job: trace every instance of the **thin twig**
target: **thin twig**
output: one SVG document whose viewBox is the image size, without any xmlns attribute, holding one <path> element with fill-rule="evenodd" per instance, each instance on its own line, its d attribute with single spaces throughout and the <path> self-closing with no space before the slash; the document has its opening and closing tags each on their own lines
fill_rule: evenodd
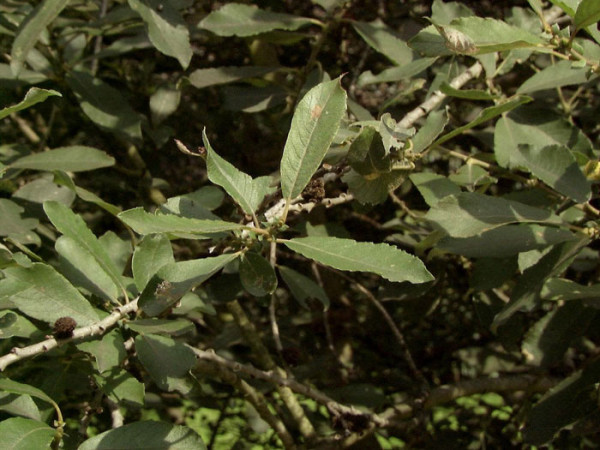
<svg viewBox="0 0 600 450">
<path fill-rule="evenodd" d="M 268 370 L 275 372 L 280 378 L 284 379 L 287 377 L 287 373 L 275 364 L 268 350 L 262 342 L 253 323 L 251 322 L 238 302 L 235 300 L 227 303 L 227 308 L 233 316 L 245 339 L 245 342 L 249 345 L 253 352 L 255 357 L 261 366 Z M 303 436 L 308 439 L 312 439 L 316 436 L 316 432 L 312 424 L 307 417 L 302 407 L 291 389 L 283 384 L 278 386 L 278 391 L 284 403 L 294 419 L 298 428 Z"/>
<path fill-rule="evenodd" d="M 218 378 L 222 381 L 233 386 L 243 395 L 245 400 L 249 401 L 254 407 L 263 420 L 269 424 L 281 440 L 286 449 L 293 450 L 296 448 L 293 438 L 279 417 L 271 412 L 267 401 L 261 392 L 255 389 L 240 377 L 233 371 L 222 365 L 215 364 L 211 361 L 200 361 L 196 369 L 202 372 Z"/>
<path fill-rule="evenodd" d="M 363 285 L 342 272 L 336 270 L 336 273 L 348 281 L 357 289 L 366 296 L 369 300 L 381 314 L 392 332 L 399 346 L 405 360 L 414 377 L 418 380 L 423 388 L 428 390 L 429 384 L 416 364 L 413 358 L 404 336 L 390 315 L 380 301 Z"/>
<path fill-rule="evenodd" d="M 95 335 L 102 335 L 106 333 L 108 329 L 115 325 L 118 321 L 130 313 L 137 311 L 138 305 L 138 298 L 125 305 L 115 308 L 110 315 L 99 321 L 88 326 L 77 328 L 73 331 L 72 337 L 58 340 L 53 337 L 29 346 L 21 348 L 17 347 L 13 347 L 9 353 L 0 357 L 0 372 L 4 371 L 8 366 L 18 361 L 44 353 L 75 340 L 80 340 L 87 337 Z"/>
</svg>

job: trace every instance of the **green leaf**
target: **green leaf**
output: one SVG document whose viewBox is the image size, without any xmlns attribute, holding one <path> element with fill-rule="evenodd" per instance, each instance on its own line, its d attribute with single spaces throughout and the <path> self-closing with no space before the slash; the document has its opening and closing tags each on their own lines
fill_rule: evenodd
<svg viewBox="0 0 600 450">
<path fill-rule="evenodd" d="M 180 103 L 181 97 L 181 91 L 171 86 L 166 86 L 162 87 L 159 87 L 150 98 L 149 104 L 152 117 L 153 124 L 157 125 L 164 121 L 166 118 L 175 113 Z"/>
<path fill-rule="evenodd" d="M 146 235 L 134 251 L 132 262 L 132 271 L 136 286 L 141 292 L 152 277 L 159 269 L 167 264 L 175 262 L 172 247 L 168 238 L 164 234 Z"/>
<path fill-rule="evenodd" d="M 230 66 L 223 66 L 223 67 L 200 69 L 193 71 L 189 76 L 190 83 L 195 87 L 201 89 L 209 86 L 225 84 L 251 78 L 258 78 L 280 69 L 279 67 L 251 66 L 238 67 Z"/>
<path fill-rule="evenodd" d="M 570 85 L 584 84 L 590 80 L 587 67 L 575 67 L 572 61 L 560 61 L 549 66 L 536 73 L 524 82 L 517 90 L 517 94 L 527 94 L 543 90 L 552 89 L 559 87 Z"/>
<path fill-rule="evenodd" d="M 57 202 L 44 202 L 44 209 L 48 217 L 55 227 L 64 235 L 70 238 L 93 257 L 102 269 L 112 280 L 119 289 L 124 292 L 125 289 L 120 272 L 119 272 L 105 250 L 80 216 L 71 211 L 67 206 Z"/>
<path fill-rule="evenodd" d="M 12 416 L 18 416 L 38 421 L 42 421 L 40 410 L 32 398 L 28 395 L 19 395 L 6 392 L 0 392 L 0 411 L 8 414 Z"/>
<path fill-rule="evenodd" d="M 552 212 L 539 208 L 533 207 L 514 201 L 506 200 L 501 198 L 483 195 L 478 193 L 461 193 L 443 198 L 432 207 L 425 217 L 436 224 L 453 237 L 470 237 L 510 223 L 535 222 L 553 224 L 561 224 L 562 220 Z"/>
<path fill-rule="evenodd" d="M 431 11 L 432 11 L 431 18 L 435 23 L 444 24 L 448 24 L 454 19 L 462 17 L 466 17 L 475 16 L 475 13 L 467 6 L 462 3 L 454 1 L 447 2 L 440 0 L 434 0 L 432 4 Z"/>
<path fill-rule="evenodd" d="M 150 40 L 155 47 L 163 54 L 177 58 L 183 69 L 187 69 L 192 57 L 192 50 L 189 39 L 189 34 L 187 26 L 181 15 L 172 2 L 161 2 L 158 0 L 128 0 L 129 6 L 141 16 L 145 24 Z"/>
<path fill-rule="evenodd" d="M 66 187 L 60 186 L 53 182 L 51 178 L 47 176 L 42 176 L 20 187 L 17 191 L 13 193 L 13 199 L 24 200 L 29 207 L 30 213 L 37 215 L 39 211 L 42 215 L 42 205 L 44 201 L 53 200 L 58 201 L 66 205 L 71 205 L 76 195 Z"/>
<path fill-rule="evenodd" d="M 540 446 L 549 442 L 560 429 L 597 410 L 596 393 L 596 384 L 600 376 L 600 359 L 595 358 L 581 370 L 575 372 L 547 392 L 533 407 L 529 413 L 524 432 L 524 441 L 529 444 Z"/>
<path fill-rule="evenodd" d="M 445 94 L 452 97 L 467 99 L 472 100 L 495 100 L 498 96 L 492 94 L 487 91 L 479 90 L 467 89 L 463 90 L 454 88 L 449 84 L 447 82 L 443 82 L 440 87 L 440 91 Z"/>
<path fill-rule="evenodd" d="M 421 73 L 435 62 L 437 58 L 420 58 L 399 67 L 394 67 L 386 69 L 375 76 L 369 69 L 360 75 L 357 83 L 360 88 L 368 85 L 377 83 L 396 82 L 411 78 Z"/>
<path fill-rule="evenodd" d="M 122 92 L 108 85 L 100 79 L 81 71 L 70 71 L 66 78 L 67 82 L 76 95 L 82 109 L 91 120 L 99 126 L 113 132 L 124 135 L 131 139 L 141 139 L 141 122 L 138 115 L 124 98 Z"/>
<path fill-rule="evenodd" d="M 38 328 L 23 316 L 12 311 L 9 310 L 0 311 L 0 339 L 7 339 L 14 336 L 19 337 L 31 338 L 33 334 L 37 332 Z"/>
<path fill-rule="evenodd" d="M 46 393 L 39 389 L 32 386 L 14 381 L 4 377 L 0 377 L 0 390 L 11 393 L 23 395 L 28 395 L 40 399 L 53 405 L 55 405 L 55 403 Z"/>
<path fill-rule="evenodd" d="M 596 0 L 582 0 L 579 4 L 575 13 L 574 22 L 576 29 L 581 29 L 594 24 L 600 20 L 600 3 Z"/>
<path fill-rule="evenodd" d="M 23 208 L 12 201 L 4 198 L 0 198 L 0 236 L 6 236 L 23 232 L 35 228 L 39 223 L 37 219 L 31 218 L 22 218 Z"/>
<path fill-rule="evenodd" d="M 82 287 L 88 291 L 104 299 L 112 302 L 116 302 L 120 293 L 119 288 L 94 257 L 91 253 L 84 248 L 75 240 L 67 236 L 60 236 L 55 243 L 55 248 L 60 257 L 60 270 L 75 286 Z"/>
<path fill-rule="evenodd" d="M 220 36 L 237 36 L 241 37 L 250 36 L 275 30 L 286 30 L 293 31 L 310 24 L 319 23 L 312 19 L 286 14 L 270 12 L 253 6 L 236 3 L 228 3 L 218 10 L 211 13 L 200 22 L 198 26 Z"/>
<path fill-rule="evenodd" d="M 80 327 L 99 321 L 99 317 L 88 301 L 61 275 L 50 266 L 40 263 L 33 263 L 30 268 L 18 267 L 11 267 L 4 269 L 4 273 L 7 278 L 18 282 L 20 289 L 8 298 L 13 303 L 25 314 L 36 319 L 53 324 L 58 318 L 68 316 L 74 319 Z"/>
<path fill-rule="evenodd" d="M 77 348 L 92 355 L 95 359 L 97 364 L 98 372 L 102 373 L 120 366 L 127 356 L 124 344 L 123 336 L 119 330 L 114 330 L 104 335 L 102 339 L 85 342 L 77 344 Z"/>
<path fill-rule="evenodd" d="M 172 319 L 138 319 L 127 323 L 127 326 L 131 329 L 139 333 L 146 334 L 167 334 L 177 336 L 192 332 L 195 330 L 194 324 L 188 320 L 184 319 L 180 319 L 176 320 Z"/>
<path fill-rule="evenodd" d="M 529 365 L 547 368 L 560 361 L 573 341 L 581 336 L 587 329 L 596 314 L 594 310 L 584 307 L 581 301 L 572 301 L 548 313 L 538 321 L 528 330 L 523 342 L 521 352 L 526 358 Z"/>
<path fill-rule="evenodd" d="M 420 153 L 428 148 L 442 132 L 449 121 L 447 109 L 441 109 L 430 113 L 429 113 L 423 126 L 420 128 L 412 139 L 413 144 L 412 153 Z"/>
<path fill-rule="evenodd" d="M 477 118 L 465 125 L 457 128 L 436 140 L 433 145 L 439 145 L 466 131 L 492 119 L 493 118 L 512 110 L 532 100 L 530 97 L 523 96 L 495 106 L 487 108 L 481 111 L 477 117 Z"/>
<path fill-rule="evenodd" d="M 274 270 L 270 263 L 263 257 L 257 253 L 251 251 L 246 253 L 241 257 L 239 269 L 240 279 L 245 289 L 252 295 L 257 297 L 261 297 L 274 292 L 277 286 L 277 278 Z"/>
<path fill-rule="evenodd" d="M 249 113 L 253 113 L 260 112 L 273 107 L 285 104 L 288 93 L 283 87 L 274 85 L 260 87 L 254 86 L 227 86 L 222 89 L 224 99 L 223 108 L 233 111 L 241 111 Z"/>
<path fill-rule="evenodd" d="M 471 39 L 477 48 L 477 54 L 504 51 L 519 48 L 540 48 L 547 43 L 545 39 L 522 28 L 510 25 L 503 21 L 490 18 L 473 17 L 464 17 L 455 19 L 450 22 L 449 27 L 463 33 Z"/>
<path fill-rule="evenodd" d="M 245 213 L 252 214 L 257 210 L 266 195 L 276 190 L 270 187 L 272 181 L 270 177 L 266 176 L 253 179 L 248 175 L 234 167 L 234 166 L 219 156 L 212 147 L 206 135 L 206 131 L 204 128 L 203 133 L 203 139 L 207 152 L 206 160 L 208 176 L 210 181 L 224 188 L 227 193 L 240 205 Z"/>
<path fill-rule="evenodd" d="M 135 345 L 137 356 L 142 364 L 159 388 L 168 391 L 178 390 L 186 393 L 190 391 L 190 386 L 186 379 L 189 372 L 196 362 L 195 354 L 189 347 L 168 337 L 150 334 L 139 334 L 135 340 Z"/>
<path fill-rule="evenodd" d="M 566 146 L 551 145 L 540 148 L 527 145 L 518 145 L 518 151 L 521 161 L 517 164 L 527 168 L 534 175 L 557 191 L 579 203 L 585 203 L 591 197 L 591 185 L 584 175 L 571 152 Z"/>
<path fill-rule="evenodd" d="M 420 173 L 414 173 L 409 176 L 410 180 L 414 183 L 427 204 L 432 208 L 441 199 L 447 196 L 459 194 L 461 193 L 461 188 L 446 177 L 432 173 L 422 172 Z"/>
<path fill-rule="evenodd" d="M 82 146 L 68 146 L 33 154 L 17 159 L 10 164 L 10 167 L 17 168 L 49 171 L 56 170 L 75 172 L 87 171 L 114 165 L 116 160 L 101 150 L 90 147 Z"/>
<path fill-rule="evenodd" d="M 165 422 L 147 421 L 141 421 L 122 426 L 102 433 L 87 440 L 80 445 L 78 450 L 111 450 L 129 448 L 133 448 L 141 450 L 206 450 L 206 446 L 200 437 L 191 429 L 184 426 L 170 424 Z"/>
<path fill-rule="evenodd" d="M 49 448 L 54 438 L 55 430 L 44 423 L 40 421 L 17 417 L 15 417 L 0 422 L 0 436 L 2 436 L 2 446 L 3 450 L 17 450 L 40 449 L 45 449 Z"/>
<path fill-rule="evenodd" d="M 85 189 L 75 185 L 73 181 L 69 175 L 63 171 L 54 171 L 54 182 L 59 185 L 64 186 L 76 193 L 78 197 L 87 202 L 94 203 L 108 212 L 115 216 L 122 210 L 117 206 L 109 203 L 103 200 L 99 197 L 91 192 Z"/>
<path fill-rule="evenodd" d="M 111 370 L 100 374 L 94 374 L 94 379 L 100 390 L 116 403 L 127 407 L 132 404 L 138 407 L 144 406 L 145 389 L 145 385 L 128 372 L 117 367 Z"/>
<path fill-rule="evenodd" d="M 525 270 L 518 279 L 517 283 L 511 293 L 509 302 L 503 306 L 502 310 L 496 314 L 492 326 L 493 330 L 507 322 L 510 317 L 517 312 L 523 310 L 530 310 L 536 307 L 539 301 L 540 293 L 545 281 L 550 277 L 554 277 L 563 272 L 571 263 L 574 259 L 589 242 L 588 237 L 581 237 L 575 240 L 571 240 L 557 245 L 534 265 Z"/>
<path fill-rule="evenodd" d="M 38 103 L 45 101 L 48 97 L 52 96 L 56 96 L 63 97 L 60 93 L 54 90 L 48 90 L 35 87 L 29 89 L 25 96 L 23 100 L 17 104 L 9 107 L 3 108 L 0 112 L 0 120 L 8 116 L 13 113 L 26 109 Z"/>
<path fill-rule="evenodd" d="M 352 169 L 342 177 L 342 181 L 348 184 L 349 190 L 357 201 L 363 204 L 379 204 L 386 200 L 390 191 L 394 190 L 400 186 L 406 178 L 408 172 L 400 170 L 394 170 L 387 173 L 375 174 L 375 178 L 367 177 L 361 175 Z"/>
<path fill-rule="evenodd" d="M 430 57 L 449 56 L 453 54 L 451 50 L 447 46 L 445 40 L 436 29 L 435 25 L 431 25 L 424 28 L 408 41 L 408 46 L 423 56 Z"/>
<path fill-rule="evenodd" d="M 541 292 L 541 297 L 545 299 L 557 301 L 565 301 L 581 299 L 594 301 L 586 303 L 596 305 L 600 300 L 600 284 L 595 284 L 588 286 L 581 285 L 568 279 L 554 278 L 546 281 Z"/>
<path fill-rule="evenodd" d="M 282 191 L 284 198 L 291 199 L 297 197 L 308 183 L 322 161 L 338 130 L 340 121 L 346 109 L 346 93 L 341 87 L 339 78 L 328 82 L 321 83 L 310 90 L 299 103 L 294 114 L 281 161 L 281 179 Z"/>
<path fill-rule="evenodd" d="M 303 307 L 308 309 L 307 300 L 311 298 L 319 300 L 327 311 L 328 307 L 329 309 L 330 301 L 324 289 L 310 278 L 305 276 L 290 268 L 283 266 L 278 266 L 278 271 L 294 297 Z"/>
<path fill-rule="evenodd" d="M 286 246 L 308 258 L 313 259 L 320 263 L 342 270 L 369 272 L 375 273 L 391 281 L 399 282 L 406 281 L 413 283 L 423 283 L 434 279 L 420 259 L 388 244 L 376 244 L 368 242 L 358 242 L 351 239 L 343 239 L 331 237 L 306 237 L 282 241 Z"/>
<path fill-rule="evenodd" d="M 29 53 L 47 27 L 61 12 L 68 4 L 70 0 L 43 0 L 34 10 L 30 12 L 20 25 L 12 45 L 11 54 L 11 69 L 17 77 L 21 71 Z"/>
<path fill-rule="evenodd" d="M 212 234 L 226 231 L 241 230 L 246 228 L 242 225 L 235 223 L 218 220 L 203 220 L 181 217 L 171 214 L 152 214 L 145 211 L 142 207 L 139 207 L 118 213 L 118 218 L 133 229 L 140 234 L 168 233 Z"/>
<path fill-rule="evenodd" d="M 436 243 L 436 248 L 453 253 L 475 258 L 483 258 L 487 257 L 502 258 L 533 250 L 539 250 L 558 243 L 576 238 L 570 231 L 558 228 L 541 226 L 534 224 L 519 224 L 502 226 L 468 238 L 459 238 L 445 237 Z"/>
<path fill-rule="evenodd" d="M 163 266 L 147 284 L 139 300 L 139 307 L 150 317 L 157 316 L 180 299 L 183 295 L 209 278 L 239 256 L 236 252 L 213 257 L 172 263 Z"/>
<path fill-rule="evenodd" d="M 379 19 L 372 22 L 353 21 L 352 25 L 357 32 L 365 41 L 370 46 L 376 51 L 382 54 L 395 64 L 401 66 L 411 62 L 413 58 L 413 52 L 406 44 L 395 32 Z"/>
<path fill-rule="evenodd" d="M 520 107 L 499 119 L 496 125 L 494 135 L 494 152 L 499 165 L 506 168 L 518 168 L 522 163 L 522 156 L 519 152 L 519 144 L 526 144 L 534 148 L 540 148 L 552 145 L 560 145 L 565 146 L 573 152 L 583 153 L 589 157 L 593 156 L 591 142 L 579 129 L 570 123 L 560 115 L 547 110 L 531 107 Z"/>
</svg>

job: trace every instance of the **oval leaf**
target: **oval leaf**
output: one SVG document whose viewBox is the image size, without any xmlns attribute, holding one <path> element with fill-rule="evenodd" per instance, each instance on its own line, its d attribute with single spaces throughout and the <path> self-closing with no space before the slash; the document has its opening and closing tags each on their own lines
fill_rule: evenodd
<svg viewBox="0 0 600 450">
<path fill-rule="evenodd" d="M 44 0 L 26 17 L 20 25 L 11 50 L 11 69 L 16 76 L 20 73 L 30 50 L 34 47 L 40 36 L 46 29 L 46 28 L 60 13 L 68 4 L 70 0 Z"/>
<path fill-rule="evenodd" d="M 199 23 L 199 27 L 210 31 L 220 36 L 250 36 L 275 30 L 295 30 L 303 26 L 315 23 L 312 19 L 300 17 L 288 14 L 278 13 L 263 10 L 256 7 L 237 3 L 230 3 L 225 5 L 217 11 L 211 13 Z"/>
<path fill-rule="evenodd" d="M 150 40 L 155 47 L 163 54 L 177 58 L 182 67 L 186 69 L 191 61 L 192 53 L 192 49 L 189 40 L 189 33 L 186 24 L 181 15 L 172 2 L 155 0 L 128 0 L 129 6 L 141 16 L 146 26 Z"/>
<path fill-rule="evenodd" d="M 32 386 L 14 381 L 7 378 L 1 377 L 0 380 L 0 390 L 16 394 L 27 395 L 40 399 L 49 403 L 55 406 L 55 403 L 46 393 L 39 389 Z"/>
<path fill-rule="evenodd" d="M 48 90 L 34 87 L 29 89 L 25 96 L 23 100 L 17 104 L 0 110 L 0 119 L 4 118 L 8 116 L 13 113 L 29 108 L 31 106 L 44 101 L 51 96 L 56 96 L 63 97 L 60 93 L 54 90 Z"/>
<path fill-rule="evenodd" d="M 579 203 L 584 203 L 591 197 L 591 185 L 584 175 L 570 150 L 566 146 L 551 145 L 540 148 L 532 147 L 528 145 L 519 145 L 518 149 L 521 159 L 520 165 L 524 166 L 534 175 L 557 191 Z"/>
<path fill-rule="evenodd" d="M 324 289 L 311 279 L 285 266 L 278 266 L 279 273 L 294 297 L 303 307 L 308 308 L 306 301 L 307 299 L 312 298 L 319 300 L 327 310 L 329 307 L 330 301 Z"/>
<path fill-rule="evenodd" d="M 20 290 L 9 296 L 9 300 L 20 310 L 25 314 L 36 319 L 49 323 L 54 323 L 58 318 L 68 316 L 74 319 L 80 327 L 99 321 L 99 317 L 88 301 L 61 275 L 50 266 L 40 263 L 34 263 L 30 268 L 18 267 L 11 267 L 4 270 L 5 276 L 19 283 Z"/>
<path fill-rule="evenodd" d="M 119 134 L 123 134 L 130 138 L 141 138 L 141 122 L 136 112 L 127 102 L 120 91 L 87 73 L 83 72 L 71 71 L 66 79 L 69 85 L 77 97 L 84 113 L 97 125 Z"/>
<path fill-rule="evenodd" d="M 538 91 L 557 88 L 562 86 L 582 84 L 590 81 L 588 68 L 582 67 L 574 67 L 572 61 L 559 61 L 558 63 L 551 65 L 536 73 L 528 79 L 518 88 L 517 93 L 520 94 L 532 93 Z"/>
<path fill-rule="evenodd" d="M 575 25 L 577 29 L 581 29 L 594 24 L 600 20 L 600 2 L 597 0 L 582 0 L 579 4 L 576 11 L 574 19 Z"/>
<path fill-rule="evenodd" d="M 245 79 L 259 77 L 275 71 L 279 69 L 278 67 L 250 66 L 239 67 L 231 66 L 212 68 L 202 69 L 197 69 L 189 75 L 189 80 L 192 85 L 199 89 L 215 85 L 225 84 Z"/>
<path fill-rule="evenodd" d="M 44 210 L 56 229 L 77 243 L 81 248 L 89 253 L 112 280 L 121 291 L 125 291 L 120 272 L 116 267 L 104 248 L 93 233 L 89 229 L 81 217 L 70 210 L 70 208 L 58 202 L 50 201 L 44 202 Z"/>
<path fill-rule="evenodd" d="M 220 270 L 227 264 L 238 257 L 237 253 L 225 254 L 214 257 L 171 263 L 164 266 L 157 273 L 147 284 L 139 299 L 139 307 L 149 316 L 157 316 L 176 302 L 194 287 L 199 285 Z"/>
<path fill-rule="evenodd" d="M 118 214 L 119 219 L 132 228 L 137 232 L 141 234 L 164 233 L 192 233 L 196 234 L 209 233 L 216 233 L 235 230 L 240 230 L 245 228 L 243 225 L 219 220 L 206 220 L 194 219 L 168 214 L 152 214 L 145 211 L 141 206 L 130 210 L 124 211 Z"/>
<path fill-rule="evenodd" d="M 163 234 L 145 236 L 135 250 L 132 259 L 132 268 L 133 276 L 137 287 L 141 292 L 151 278 L 160 268 L 169 263 L 174 263 L 173 251 L 169 239 Z"/>
<path fill-rule="evenodd" d="M 308 258 L 313 259 L 321 263 L 341 270 L 369 272 L 375 273 L 391 281 L 398 282 L 408 281 L 412 283 L 423 283 L 434 279 L 421 260 L 416 257 L 388 244 L 376 244 L 368 242 L 358 242 L 351 239 L 343 239 L 331 237 L 306 237 L 283 241 L 286 246 Z"/>
<path fill-rule="evenodd" d="M 234 167 L 234 166 L 219 156 L 212 147 L 206 135 L 206 130 L 203 130 L 203 139 L 207 152 L 206 160 L 208 176 L 210 181 L 224 188 L 227 193 L 240 205 L 245 213 L 250 214 L 254 213 L 266 195 L 275 189 L 270 187 L 271 182 L 271 178 L 267 176 L 253 179 L 248 175 Z"/>
<path fill-rule="evenodd" d="M 196 361 L 194 352 L 187 346 L 168 337 L 150 334 L 145 335 L 141 334 L 135 338 L 135 345 L 137 356 L 142 364 L 159 388 L 169 391 L 177 390 L 185 392 L 189 392 L 190 386 L 186 378 L 191 368 L 195 365 Z M 132 448 L 140 448 L 137 445 Z"/>
<path fill-rule="evenodd" d="M 245 289 L 253 296 L 260 297 L 270 294 L 277 288 L 277 278 L 273 268 L 269 262 L 259 254 L 252 252 L 247 252 L 241 259 L 239 270 L 240 279 Z"/>
<path fill-rule="evenodd" d="M 189 428 L 164 422 L 148 421 L 140 421 L 107 431 L 89 439 L 79 446 L 78 450 L 113 450 L 117 448 L 133 448 L 141 450 L 192 450 L 206 450 L 206 446 L 199 435 Z"/>
<path fill-rule="evenodd" d="M 49 449 L 54 437 L 55 430 L 44 423 L 34 420 L 19 417 L 15 417 L 0 422 L 0 436 L 2 436 L 2 449 L 7 450 L 38 449 Z"/>
<path fill-rule="evenodd" d="M 299 103 L 294 114 L 281 161 L 281 181 L 283 196 L 289 199 L 297 197 L 308 183 L 322 161 L 338 130 L 340 121 L 346 109 L 346 93 L 341 87 L 339 78 L 328 82 L 321 83 L 310 90 Z"/>
<path fill-rule="evenodd" d="M 110 166 L 115 165 L 115 160 L 103 151 L 91 147 L 81 146 L 67 146 L 44 152 L 32 154 L 18 159 L 10 164 L 10 167 L 17 168 L 49 171 L 56 170 L 75 172 L 87 171 Z"/>
<path fill-rule="evenodd" d="M 432 207 L 425 217 L 435 223 L 452 237 L 471 237 L 509 223 L 533 222 L 557 224 L 563 223 L 561 219 L 550 211 L 529 206 L 518 202 L 476 193 L 462 193 L 444 197 Z"/>
</svg>

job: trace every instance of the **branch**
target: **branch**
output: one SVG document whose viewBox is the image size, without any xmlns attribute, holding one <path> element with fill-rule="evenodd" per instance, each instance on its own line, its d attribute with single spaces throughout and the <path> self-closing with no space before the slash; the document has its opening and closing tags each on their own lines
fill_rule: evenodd
<svg viewBox="0 0 600 450">
<path fill-rule="evenodd" d="M 287 373 L 282 369 L 276 365 L 269 352 L 262 342 L 253 323 L 249 319 L 245 312 L 237 300 L 235 300 L 227 303 L 227 307 L 234 318 L 236 323 L 240 329 L 245 340 L 252 350 L 260 365 L 271 371 L 275 372 L 279 378 L 284 379 L 287 377 Z M 307 417 L 302 407 L 291 389 L 284 384 L 277 384 L 279 395 L 294 419 L 301 433 L 305 438 L 310 439 L 314 438 L 316 434 L 314 427 Z"/>
<path fill-rule="evenodd" d="M 137 311 L 138 305 L 138 298 L 125 305 L 115 308 L 111 314 L 98 322 L 92 324 L 88 326 L 75 329 L 72 336 L 66 339 L 57 339 L 53 337 L 29 346 L 21 348 L 13 347 L 9 353 L 0 358 L 0 372 L 4 371 L 8 366 L 18 361 L 44 353 L 70 342 L 80 340 L 95 335 L 102 335 L 122 318 L 131 313 Z"/>
<path fill-rule="evenodd" d="M 339 403 L 322 392 L 301 383 L 291 378 L 284 377 L 274 371 L 264 371 L 256 368 L 248 364 L 239 363 L 222 357 L 214 352 L 214 350 L 203 350 L 188 346 L 200 360 L 211 362 L 228 369 L 236 373 L 240 373 L 254 379 L 258 379 L 269 382 L 276 385 L 287 387 L 296 393 L 301 394 L 314 400 L 328 407 L 335 415 L 339 415 L 368 418 L 370 422 L 380 427 L 384 427 L 389 425 L 389 421 L 375 414 L 361 412 L 353 408 Z"/>
<path fill-rule="evenodd" d="M 204 361 L 205 366 L 199 365 L 198 369 L 202 372 L 218 378 L 224 382 L 231 385 L 244 395 L 244 398 L 252 404 L 263 420 L 268 423 L 278 436 L 287 450 L 295 450 L 296 446 L 292 437 L 279 417 L 271 412 L 268 404 L 262 393 L 255 389 L 231 370 L 229 370 L 225 367 L 211 362 Z"/>
</svg>

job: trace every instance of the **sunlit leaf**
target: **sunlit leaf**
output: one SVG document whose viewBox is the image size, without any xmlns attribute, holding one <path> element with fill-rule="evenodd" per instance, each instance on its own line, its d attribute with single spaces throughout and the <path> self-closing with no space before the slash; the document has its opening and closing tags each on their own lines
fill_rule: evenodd
<svg viewBox="0 0 600 450">
<path fill-rule="evenodd" d="M 30 268 L 18 267 L 10 267 L 3 270 L 7 280 L 13 280 L 18 283 L 20 289 L 9 297 L 10 301 L 16 305 L 19 310 L 31 317 L 52 324 L 59 318 L 67 316 L 72 318 L 81 326 L 88 325 L 99 320 L 98 315 L 89 302 L 61 275 L 50 266 L 40 263 L 34 263 Z"/>
<path fill-rule="evenodd" d="M 289 14 L 277 13 L 260 9 L 254 6 L 246 5 L 238 3 L 228 3 L 218 10 L 211 13 L 200 22 L 198 26 L 214 33 L 220 36 L 250 36 L 275 30 L 296 30 L 304 26 L 314 23 L 313 19 L 305 18 Z"/>
<path fill-rule="evenodd" d="M 129 6 L 141 16 L 145 24 L 150 40 L 158 50 L 166 55 L 177 58 L 182 67 L 186 70 L 192 57 L 192 49 L 189 40 L 189 33 L 186 23 L 179 12 L 172 3 L 168 1 L 150 0 L 128 0 Z"/>
<path fill-rule="evenodd" d="M 77 450 L 113 450 L 119 448 L 135 448 L 141 450 L 206 450 L 206 446 L 198 434 L 189 428 L 164 422 L 148 421 L 141 421 L 122 426 L 102 433 L 87 440 L 79 446 Z"/>
<path fill-rule="evenodd" d="M 54 20 L 68 4 L 70 0 L 42 0 L 34 10 L 30 12 L 20 25 L 11 50 L 11 69 L 16 76 L 22 71 L 23 64 L 26 60 L 30 50 L 35 46 L 40 36 L 45 30 L 48 25 L 54 21 Z"/>
<path fill-rule="evenodd" d="M 379 275 L 391 281 L 408 281 L 414 283 L 421 283 L 433 280 L 433 276 L 428 271 L 422 261 L 416 257 L 388 244 L 376 244 L 368 242 L 358 242 L 351 239 L 343 239 L 331 237 L 305 237 L 283 241 L 286 246 L 308 258 L 313 259 L 323 264 L 342 270 L 352 271 L 371 272 Z"/>
<path fill-rule="evenodd" d="M 45 101 L 49 97 L 53 96 L 57 96 L 62 97 L 60 93 L 54 90 L 50 90 L 34 87 L 29 89 L 22 101 L 15 105 L 4 108 L 0 111 L 0 120 L 8 116 L 13 113 L 26 109 L 38 103 Z"/>
<path fill-rule="evenodd" d="M 307 184 L 321 163 L 334 138 L 339 126 L 340 121 L 346 109 L 346 94 L 340 84 L 340 79 L 322 83 L 311 89 L 299 103 L 293 117 L 290 131 L 287 138 L 281 163 L 281 180 L 283 197 L 291 199 L 299 195 Z"/>
<path fill-rule="evenodd" d="M 84 113 L 95 123 L 99 126 L 113 132 L 125 135 L 130 138 L 141 138 L 141 122 L 137 114 L 129 104 L 120 91 L 110 86 L 99 78 L 95 77 L 88 73 L 79 71 L 70 71 L 67 77 L 66 81 L 74 92 Z"/>
<path fill-rule="evenodd" d="M 102 151 L 91 147 L 81 146 L 67 146 L 44 152 L 36 153 L 19 158 L 11 163 L 10 167 L 17 168 L 50 171 L 59 170 L 73 172 L 87 171 L 110 166 L 115 164 L 115 159 Z"/>
<path fill-rule="evenodd" d="M 444 197 L 432 207 L 425 217 L 435 223 L 452 237 L 467 237 L 476 235 L 510 223 L 533 222 L 542 223 L 561 224 L 562 220 L 550 211 L 530 206 L 517 202 L 475 193 L 462 193 Z"/>
<path fill-rule="evenodd" d="M 210 144 L 206 135 L 206 130 L 203 130 L 203 138 L 207 153 L 206 160 L 208 177 L 213 183 L 223 187 L 228 194 L 238 203 L 247 214 L 253 214 L 259 206 L 267 194 L 273 192 L 275 188 L 269 186 L 272 182 L 271 178 L 266 176 L 253 179 L 248 175 L 238 169 L 217 154 Z"/>
<path fill-rule="evenodd" d="M 49 448 L 54 438 L 55 430 L 43 422 L 19 417 L 13 417 L 0 422 L 0 432 L 3 442 L 2 447 L 6 450 L 43 449 Z"/>
<path fill-rule="evenodd" d="M 240 279 L 245 289 L 253 296 L 260 297 L 270 294 L 277 288 L 277 278 L 273 268 L 267 260 L 257 253 L 253 252 L 247 252 L 242 256 L 239 269 Z"/>
</svg>

